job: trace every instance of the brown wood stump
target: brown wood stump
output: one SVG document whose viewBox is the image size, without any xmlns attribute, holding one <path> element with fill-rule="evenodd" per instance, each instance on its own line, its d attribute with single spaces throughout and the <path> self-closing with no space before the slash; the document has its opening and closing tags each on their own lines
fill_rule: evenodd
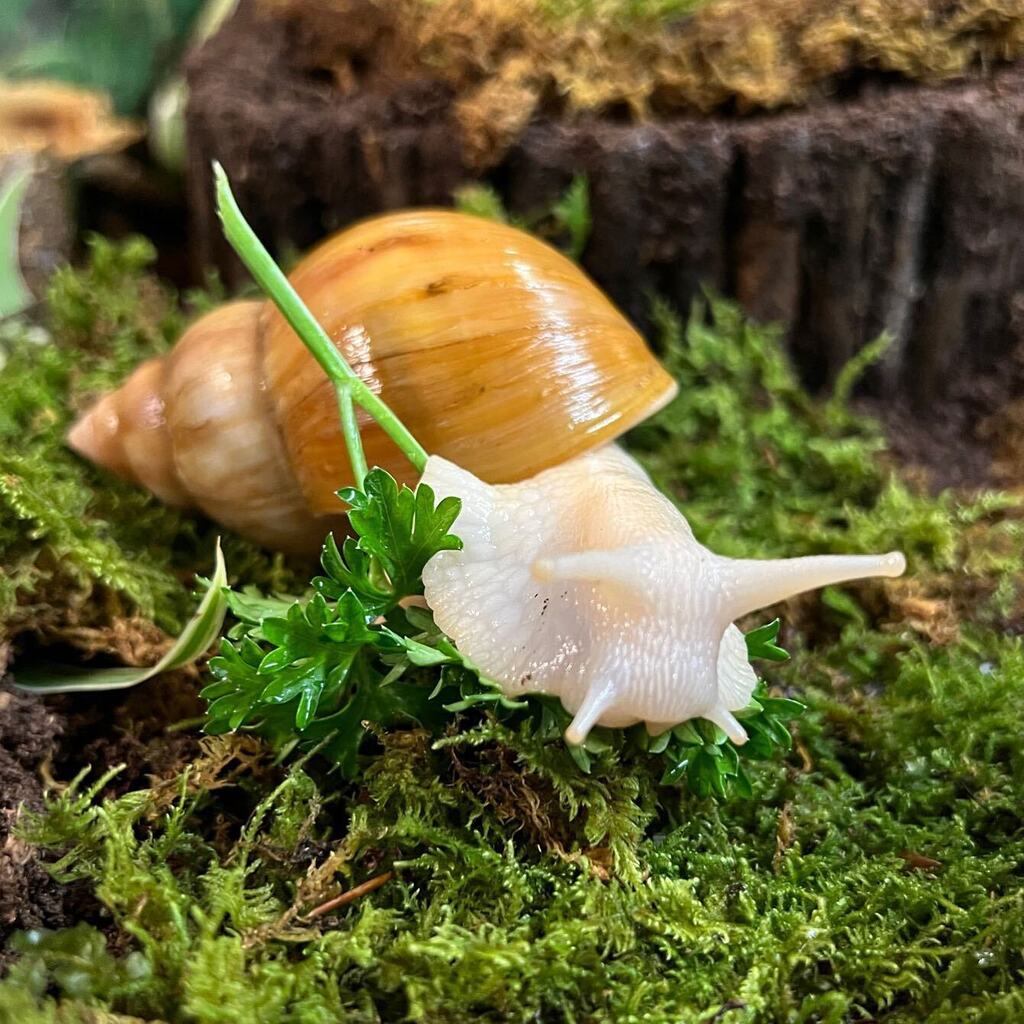
<svg viewBox="0 0 1024 1024">
<path fill-rule="evenodd" d="M 515 212 L 543 209 L 582 171 L 589 179 L 594 227 L 582 261 L 589 272 L 637 322 L 646 323 L 650 291 L 659 292 L 684 310 L 703 283 L 738 299 L 755 318 L 783 322 L 797 364 L 809 385 L 824 386 L 860 347 L 886 329 L 896 340 L 869 383 L 877 393 L 932 403 L 949 383 L 1004 367 L 1020 341 L 1024 290 L 1024 67 L 1010 65 L 976 80 L 936 88 L 867 78 L 825 103 L 781 114 L 681 118 L 639 125 L 595 117 L 570 123 L 535 119 L 487 176 Z M 196 255 L 237 282 L 241 272 L 222 239 L 213 207 L 209 168 L 213 158 L 225 164 L 245 214 L 278 253 L 301 249 L 358 217 L 406 205 L 449 204 L 454 188 L 477 177 L 461 147 L 449 88 L 433 80 L 403 82 L 388 94 L 341 94 L 329 77 L 304 70 L 296 39 L 282 23 L 259 20 L 245 6 L 190 59 L 187 123 Z"/>
</svg>

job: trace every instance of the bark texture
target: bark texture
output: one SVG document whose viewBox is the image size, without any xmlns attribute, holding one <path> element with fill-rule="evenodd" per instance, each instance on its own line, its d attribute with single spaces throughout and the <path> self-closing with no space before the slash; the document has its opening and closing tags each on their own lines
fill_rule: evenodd
<svg viewBox="0 0 1024 1024">
<path fill-rule="evenodd" d="M 878 393 L 930 403 L 953 378 L 995 370 L 1016 348 L 1021 338 L 1024 262 L 1024 68 L 1010 66 L 975 81 L 934 88 L 865 80 L 829 102 L 782 114 L 741 117 L 681 118 L 639 125 L 596 118 L 570 123 L 535 119 L 487 177 L 516 212 L 543 209 L 582 171 L 589 179 L 594 223 L 583 265 L 633 319 L 644 325 L 651 289 L 685 309 L 703 283 L 738 298 L 754 317 L 784 323 L 795 360 L 809 385 L 824 386 L 857 349 L 886 329 L 896 340 L 868 384 Z M 242 273 L 221 238 L 210 191 L 210 160 L 224 163 L 246 215 L 279 253 L 300 249 L 361 216 L 407 205 L 448 204 L 454 188 L 475 176 L 460 146 L 450 89 L 434 80 L 405 81 L 386 94 L 340 93 L 333 81 L 307 71 L 286 25 L 257 19 L 244 3 L 233 19 L 190 59 L 188 125 L 191 206 L 197 257 L 238 280 Z"/>
</svg>

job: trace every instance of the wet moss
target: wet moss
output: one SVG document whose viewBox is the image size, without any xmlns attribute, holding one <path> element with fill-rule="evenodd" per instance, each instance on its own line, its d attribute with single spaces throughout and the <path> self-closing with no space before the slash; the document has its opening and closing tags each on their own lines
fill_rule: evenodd
<svg viewBox="0 0 1024 1024">
<path fill-rule="evenodd" d="M 312 758 L 285 770 L 252 738 L 210 738 L 193 764 L 140 789 L 80 781 L 21 822 L 21 841 L 48 851 L 56 878 L 91 887 L 106 910 L 107 943 L 90 931 L 35 936 L 0 988 L 0 1022 L 156 1020 L 173 1022 L 466 1021 L 907 1022 L 1016 1021 L 1024 1014 L 1024 757 L 1019 746 L 1024 659 L 1021 637 L 1021 500 L 1003 493 L 928 495 L 888 460 L 880 426 L 849 410 L 846 377 L 833 400 L 811 401 L 790 373 L 777 335 L 748 323 L 731 304 L 712 297 L 686 320 L 658 306 L 658 346 L 681 386 L 678 400 L 627 439 L 706 542 L 732 554 L 792 554 L 902 546 L 910 554 L 911 577 L 830 590 L 786 605 L 784 643 L 795 656 L 766 670 L 772 689 L 807 702 L 790 756 L 752 770 L 753 798 L 704 801 L 612 751 L 596 755 L 585 775 L 561 747 L 492 720 L 460 722 L 437 744 L 417 730 L 378 733 L 376 753 L 360 782 L 346 782 Z M 165 516 L 164 535 L 199 555 L 202 527 L 145 503 L 131 512 Z M 139 547 L 168 581 L 180 563 Z M 85 371 L 66 353 L 61 388 Z M 90 477 L 92 501 L 108 486 L 127 497 L 128 489 Z M 48 543 L 22 526 L 20 544 Z M 32 422 L 31 399 L 25 397 L 20 422 Z"/>
</svg>

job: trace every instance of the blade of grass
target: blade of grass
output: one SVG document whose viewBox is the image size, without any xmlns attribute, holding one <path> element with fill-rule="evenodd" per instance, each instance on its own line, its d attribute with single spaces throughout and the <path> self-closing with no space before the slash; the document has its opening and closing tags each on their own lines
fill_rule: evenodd
<svg viewBox="0 0 1024 1024">
<path fill-rule="evenodd" d="M 350 459 L 356 488 L 362 490 L 364 480 L 368 470 L 350 388 L 347 383 L 339 383 L 335 386 L 342 429 Z"/>
<path fill-rule="evenodd" d="M 27 166 L 14 170 L 0 186 L 0 318 L 16 314 L 31 304 L 32 297 L 21 275 L 19 259 L 19 231 L 22 206 L 29 182 L 29 172 Z"/>
<path fill-rule="evenodd" d="M 86 670 L 72 667 L 44 666 L 19 670 L 14 686 L 25 692 L 50 694 L 77 691 L 97 691 L 130 688 L 162 672 L 183 667 L 195 661 L 208 650 L 220 634 L 228 605 L 225 590 L 228 584 L 225 563 L 219 542 L 216 548 L 215 569 L 207 590 L 195 614 L 174 644 L 158 662 L 150 668 L 120 667 Z"/>
<path fill-rule="evenodd" d="M 218 210 L 226 237 L 243 262 L 323 369 L 334 386 L 345 385 L 353 401 L 368 412 L 420 473 L 425 467 L 428 454 L 385 402 L 376 395 L 355 372 L 315 319 L 246 221 L 237 204 L 222 166 L 215 161 L 213 166 Z M 350 444 L 349 452 L 355 469 L 360 455 L 353 456 L 353 448 Z"/>
</svg>

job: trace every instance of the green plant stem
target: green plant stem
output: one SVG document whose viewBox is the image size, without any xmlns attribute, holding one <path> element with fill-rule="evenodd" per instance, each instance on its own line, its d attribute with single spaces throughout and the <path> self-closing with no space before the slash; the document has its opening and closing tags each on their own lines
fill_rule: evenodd
<svg viewBox="0 0 1024 1024">
<path fill-rule="evenodd" d="M 233 195 L 224 168 L 217 162 L 213 163 L 218 211 L 227 239 L 260 286 L 268 295 L 323 369 L 336 389 L 343 385 L 352 400 L 368 412 L 420 473 L 424 468 L 429 455 L 385 402 L 376 395 L 354 371 L 317 322 L 244 218 Z M 349 454 L 354 464 L 361 455 L 354 455 L 350 444 Z M 339 403 L 344 419 L 343 402 L 339 392 Z"/>
<path fill-rule="evenodd" d="M 368 469 L 358 424 L 350 386 L 347 382 L 337 382 L 335 387 L 342 429 L 348 451 L 356 487 L 361 490 Z"/>
</svg>

